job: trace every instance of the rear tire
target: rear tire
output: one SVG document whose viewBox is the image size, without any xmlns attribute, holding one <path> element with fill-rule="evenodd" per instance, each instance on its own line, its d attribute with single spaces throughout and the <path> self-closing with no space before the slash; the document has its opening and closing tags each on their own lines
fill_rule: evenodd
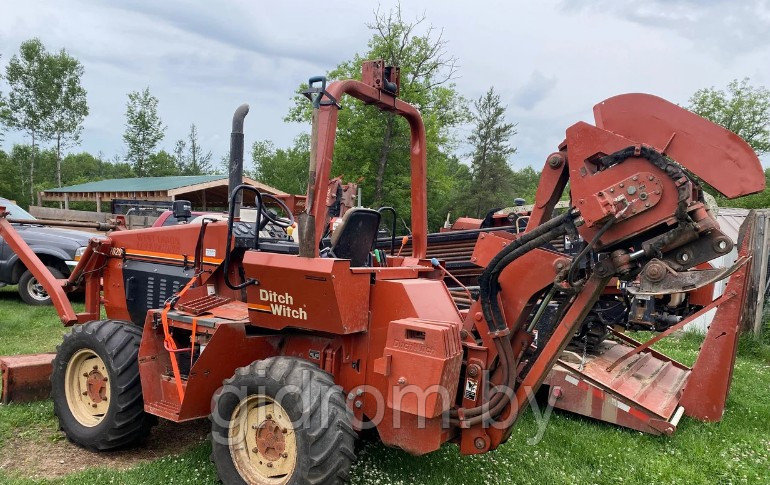
<svg viewBox="0 0 770 485">
<path fill-rule="evenodd" d="M 44 289 L 31 272 L 27 268 L 19 279 L 18 288 L 19 294 L 23 301 L 30 305 L 41 306 L 51 304 L 51 299 Z M 47 268 L 56 279 L 63 279 L 64 277 L 60 271 L 53 267 L 47 265 Z"/>
<path fill-rule="evenodd" d="M 59 420 L 60 426 L 70 441 L 92 450 L 108 450 L 127 446 L 145 438 L 156 421 L 155 417 L 145 413 L 138 367 L 138 351 L 141 338 L 141 329 L 129 322 L 105 320 L 75 326 L 69 334 L 65 335 L 62 344 L 58 346 L 51 377 L 54 411 Z"/>
<path fill-rule="evenodd" d="M 220 480 L 226 485 L 247 483 L 276 485 L 316 483 L 321 484 L 340 484 L 347 481 L 349 469 L 355 458 L 354 450 L 356 434 L 351 425 L 352 411 L 347 407 L 342 389 L 334 384 L 332 376 L 309 362 L 297 358 L 278 356 L 255 362 L 249 366 L 237 369 L 234 375 L 215 393 L 212 416 L 212 459 L 216 465 Z"/>
</svg>

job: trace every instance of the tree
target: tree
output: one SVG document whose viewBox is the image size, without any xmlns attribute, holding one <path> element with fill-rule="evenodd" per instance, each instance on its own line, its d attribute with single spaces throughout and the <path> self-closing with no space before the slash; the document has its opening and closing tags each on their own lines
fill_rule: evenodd
<svg viewBox="0 0 770 485">
<path fill-rule="evenodd" d="M 256 141 L 252 147 L 252 160 L 254 164 L 253 178 L 261 182 L 292 194 L 304 194 L 307 190 L 309 150 L 310 140 L 308 134 L 300 134 L 294 141 L 293 145 L 287 149 L 276 149 L 271 141 Z"/>
<path fill-rule="evenodd" d="M 12 57 L 6 68 L 5 77 L 10 89 L 8 93 L 7 106 L 2 112 L 2 119 L 4 126 L 21 131 L 30 136 L 31 144 L 30 158 L 28 164 L 30 200 L 34 199 L 35 183 L 35 170 L 38 144 L 51 137 L 49 121 L 53 110 L 55 92 L 52 88 L 52 73 L 45 48 L 39 39 L 35 38 L 21 43 L 19 54 Z M 25 182 L 23 177 L 20 181 L 20 191 L 25 192 Z"/>
<path fill-rule="evenodd" d="M 189 145 L 188 146 L 188 154 L 186 164 L 184 171 L 184 175 L 201 175 L 211 171 L 211 162 L 212 154 L 210 151 L 204 152 L 199 143 L 198 138 L 198 132 L 195 124 L 191 124 L 188 136 Z"/>
<path fill-rule="evenodd" d="M 512 170 L 511 184 L 513 191 L 512 195 L 514 198 L 519 197 L 523 198 L 530 204 L 534 203 L 535 195 L 538 187 L 541 174 L 530 165 L 519 170 Z M 513 201 L 509 199 L 506 201 L 506 205 L 510 206 Z"/>
<path fill-rule="evenodd" d="M 468 213 L 480 218 L 491 208 L 513 205 L 513 188 L 512 184 L 513 172 L 508 163 L 508 159 L 516 150 L 510 143 L 510 138 L 516 134 L 515 124 L 505 122 L 506 107 L 501 103 L 499 94 L 495 93 L 494 88 L 491 88 L 474 102 L 473 129 L 467 141 L 473 146 L 471 165 L 471 182 L 466 200 Z"/>
<path fill-rule="evenodd" d="M 186 151 L 187 153 L 186 143 L 183 139 L 179 139 L 176 143 L 173 151 L 173 155 L 179 172 L 183 174 L 186 169 L 187 165 L 187 158 Z"/>
<path fill-rule="evenodd" d="M 142 92 L 137 91 L 129 93 L 126 109 L 126 127 L 123 138 L 127 146 L 126 160 L 132 163 L 137 176 L 148 176 L 148 170 L 146 165 L 150 157 L 164 136 L 166 128 L 163 124 L 157 112 L 158 99 L 151 94 L 147 86 Z"/>
<path fill-rule="evenodd" d="M 144 176 L 156 177 L 165 176 L 179 175 L 179 171 L 176 162 L 175 157 L 164 150 L 160 150 L 159 152 L 150 154 L 144 166 L 145 170 Z"/>
<path fill-rule="evenodd" d="M 688 109 L 726 128 L 742 137 L 759 154 L 770 153 L 770 92 L 763 86 L 752 86 L 748 77 L 740 81 L 736 79 L 730 82 L 727 87 L 727 91 L 715 89 L 714 87 L 701 89 L 695 92 L 690 99 Z"/>
<path fill-rule="evenodd" d="M 86 91 L 81 84 L 81 79 L 84 73 L 83 65 L 63 49 L 56 54 L 47 55 L 45 61 L 51 71 L 51 76 L 53 101 L 48 130 L 56 141 L 56 172 L 57 186 L 62 187 L 61 160 L 61 150 L 66 145 L 79 143 L 83 120 L 89 113 L 86 96 Z"/>
<path fill-rule="evenodd" d="M 428 160 L 428 176 L 429 225 L 435 229 L 441 225 L 446 214 L 443 210 L 456 191 L 461 189 L 451 177 L 453 168 L 451 154 L 457 143 L 454 129 L 467 120 L 466 102 L 458 93 L 452 81 L 457 73 L 456 59 L 447 52 L 447 44 L 442 32 L 425 23 L 425 16 L 411 21 L 403 18 L 400 6 L 385 13 L 377 11 L 373 23 L 368 26 L 372 32 L 367 51 L 341 64 L 327 74 L 330 80 L 350 78 L 360 79 L 362 62 L 367 59 L 384 59 L 386 64 L 400 67 L 401 77 L 399 98 L 420 108 L 425 123 Z M 402 118 L 361 103 L 343 101 L 346 107 L 339 112 L 338 132 L 332 175 L 342 175 L 348 180 L 364 179 L 362 186 L 365 201 L 373 206 L 390 205 L 396 208 L 400 217 L 408 220 L 410 216 L 410 159 L 409 126 Z M 311 120 L 312 108 L 305 98 L 298 96 L 286 120 L 307 123 Z"/>
<path fill-rule="evenodd" d="M 0 91 L 0 142 L 4 142 L 4 125 L 3 120 L 7 117 L 6 110 L 6 102 L 3 96 L 2 91 Z M 0 81 L 2 81 L 2 73 L 0 73 Z M 4 152 L 1 156 L 5 156 Z M 0 54 L 0 60 L 2 57 Z"/>
<path fill-rule="evenodd" d="M 764 86 L 752 86 L 748 77 L 740 81 L 736 79 L 728 84 L 727 91 L 714 89 L 714 87 L 701 89 L 695 92 L 690 99 L 688 109 L 740 135 L 759 155 L 770 152 L 770 92 Z M 735 199 L 727 199 L 709 186 L 703 187 L 715 197 L 719 206 L 750 208 L 762 208 L 770 206 L 770 184 L 763 192 Z M 770 180 L 770 173 L 766 170 L 766 179 Z"/>
</svg>

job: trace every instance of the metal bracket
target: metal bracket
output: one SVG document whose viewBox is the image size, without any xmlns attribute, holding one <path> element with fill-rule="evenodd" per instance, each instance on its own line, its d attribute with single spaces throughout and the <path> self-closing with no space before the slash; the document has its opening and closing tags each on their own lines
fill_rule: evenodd
<svg viewBox="0 0 770 485">
<path fill-rule="evenodd" d="M 657 259 L 651 260 L 642 271 L 638 285 L 630 285 L 627 290 L 634 295 L 664 295 L 691 291 L 705 286 L 729 277 L 750 260 L 750 256 L 741 256 L 731 267 L 699 270 L 691 270 L 678 272 L 662 261 Z"/>
</svg>

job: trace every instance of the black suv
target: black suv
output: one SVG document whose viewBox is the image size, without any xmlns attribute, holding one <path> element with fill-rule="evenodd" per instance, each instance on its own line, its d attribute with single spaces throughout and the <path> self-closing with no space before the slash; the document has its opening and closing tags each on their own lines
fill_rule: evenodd
<svg viewBox="0 0 770 485">
<path fill-rule="evenodd" d="M 95 235 L 87 232 L 47 227 L 39 225 L 16 224 L 15 228 L 29 246 L 44 263 L 56 278 L 66 278 L 83 253 L 89 241 Z M 43 305 L 50 304 L 50 298 L 43 288 L 5 241 L 0 236 L 0 286 L 18 284 L 18 291 L 22 299 L 27 303 L 33 305 Z M 6 199 L 0 198 L 0 206 L 4 206 L 10 213 L 7 218 L 16 219 L 36 220 L 35 218 L 12 202 Z"/>
</svg>

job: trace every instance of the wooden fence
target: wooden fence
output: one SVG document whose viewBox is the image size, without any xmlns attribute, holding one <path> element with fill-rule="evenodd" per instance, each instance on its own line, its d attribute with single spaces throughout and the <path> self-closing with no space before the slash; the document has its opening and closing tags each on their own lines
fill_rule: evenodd
<svg viewBox="0 0 770 485">
<path fill-rule="evenodd" d="M 40 219 L 47 219 L 67 221 L 90 222 L 107 222 L 116 216 L 109 213 L 100 213 L 89 211 L 84 211 L 54 208 L 38 206 L 29 206 L 29 213 Z M 127 226 L 132 229 L 150 227 L 157 220 L 158 216 L 138 215 L 129 215 L 126 219 Z"/>
<path fill-rule="evenodd" d="M 764 331 L 770 330 L 766 323 L 770 315 L 766 303 L 770 287 L 768 280 L 770 260 L 770 217 L 770 209 L 763 209 L 754 211 L 756 215 L 755 227 L 752 244 L 753 248 L 753 255 L 751 273 L 751 283 L 747 297 L 747 311 L 742 330 L 751 332 L 759 336 Z"/>
</svg>

